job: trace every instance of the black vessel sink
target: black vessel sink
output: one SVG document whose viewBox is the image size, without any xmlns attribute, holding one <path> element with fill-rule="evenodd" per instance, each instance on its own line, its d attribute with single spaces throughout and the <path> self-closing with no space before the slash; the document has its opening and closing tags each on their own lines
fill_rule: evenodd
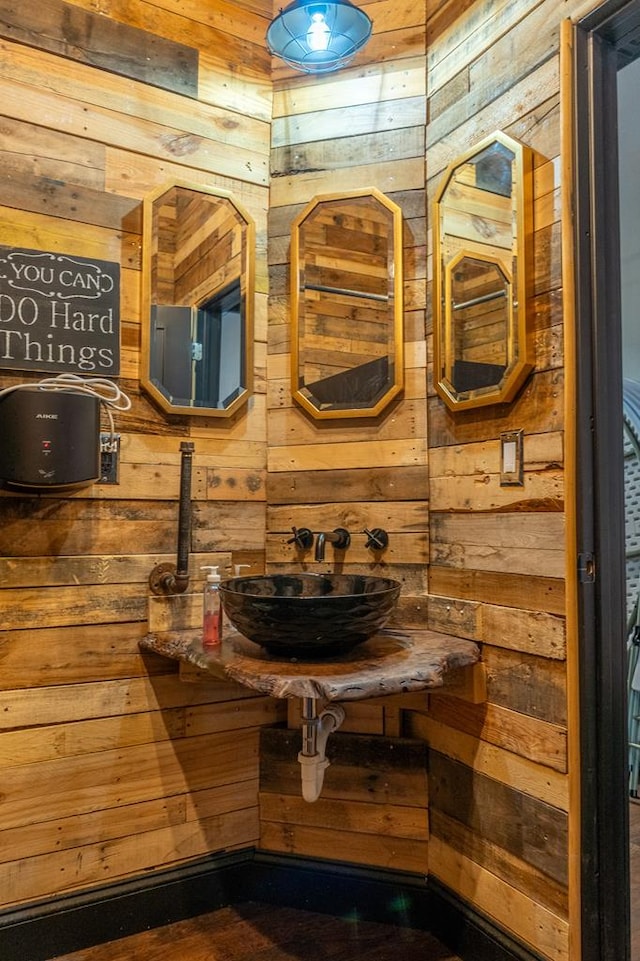
<svg viewBox="0 0 640 961">
<path fill-rule="evenodd" d="M 274 654 L 310 659 L 333 656 L 347 651 L 376 633 L 387 621 L 397 601 L 401 587 L 397 581 L 383 577 L 353 574 L 279 574 L 230 578 L 220 584 L 220 594 L 223 608 L 230 622 L 245 636 Z"/>
</svg>

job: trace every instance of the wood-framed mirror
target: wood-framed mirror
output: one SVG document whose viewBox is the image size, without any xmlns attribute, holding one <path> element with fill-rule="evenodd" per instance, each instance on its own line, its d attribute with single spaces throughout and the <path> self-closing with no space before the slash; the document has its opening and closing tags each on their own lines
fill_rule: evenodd
<svg viewBox="0 0 640 961">
<path fill-rule="evenodd" d="M 355 191 L 315 196 L 293 222 L 291 237 L 291 382 L 293 399 L 315 419 L 377 416 L 402 390 L 404 381 L 403 324 L 402 210 L 375 187 Z"/>
<path fill-rule="evenodd" d="M 455 160 L 448 168 L 437 191 L 433 207 L 434 261 L 434 365 L 436 390 L 452 410 L 511 401 L 534 366 L 527 322 L 527 304 L 531 279 L 532 189 L 533 151 L 498 130 Z"/>
<path fill-rule="evenodd" d="M 253 219 L 227 192 L 184 182 L 172 182 L 157 189 L 143 200 L 142 341 L 141 385 L 169 413 L 230 418 L 247 400 L 252 388 L 253 362 L 253 307 L 255 256 L 254 246 L 255 230 Z"/>
</svg>

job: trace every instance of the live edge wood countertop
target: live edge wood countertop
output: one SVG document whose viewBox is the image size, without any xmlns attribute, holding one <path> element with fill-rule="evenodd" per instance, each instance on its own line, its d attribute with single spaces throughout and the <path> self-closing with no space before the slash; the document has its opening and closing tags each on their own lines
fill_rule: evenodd
<svg viewBox="0 0 640 961">
<path fill-rule="evenodd" d="M 347 653 L 322 661 L 286 659 L 272 655 L 228 626 L 220 647 L 204 648 L 200 630 L 180 630 L 149 633 L 141 642 L 142 649 L 184 662 L 211 673 L 216 678 L 234 681 L 258 692 L 280 698 L 311 697 L 329 701 L 347 701 L 439 689 L 473 700 L 485 699 L 477 691 L 482 673 L 478 674 L 480 652 L 477 644 L 467 639 L 415 627 L 384 629 Z"/>
</svg>

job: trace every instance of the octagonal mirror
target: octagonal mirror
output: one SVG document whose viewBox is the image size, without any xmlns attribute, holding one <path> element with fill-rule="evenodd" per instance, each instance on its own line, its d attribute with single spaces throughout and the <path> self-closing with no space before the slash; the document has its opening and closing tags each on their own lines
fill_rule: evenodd
<svg viewBox="0 0 640 961">
<path fill-rule="evenodd" d="M 254 283 L 254 221 L 228 193 L 186 183 L 167 184 L 145 199 L 143 207 L 144 226 L 142 322 L 142 385 L 165 411 L 182 414 L 229 417 L 247 400 L 251 389 L 253 334 L 252 310 Z"/>
<path fill-rule="evenodd" d="M 402 218 L 400 208 L 373 187 L 362 191 L 316 196 L 293 222 L 291 242 L 291 291 L 292 313 L 291 379 L 293 399 L 316 419 L 376 416 L 403 388 Z"/>
<path fill-rule="evenodd" d="M 527 299 L 531 279 L 532 181 L 532 151 L 501 132 L 496 132 L 449 166 L 435 198 L 433 223 L 434 237 L 434 353 L 436 390 L 452 410 L 511 401 L 533 367 L 527 321 Z"/>
</svg>

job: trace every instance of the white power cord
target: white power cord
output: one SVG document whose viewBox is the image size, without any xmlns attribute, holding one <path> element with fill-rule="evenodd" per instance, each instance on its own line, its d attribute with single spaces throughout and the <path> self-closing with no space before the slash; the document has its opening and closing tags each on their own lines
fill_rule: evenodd
<svg viewBox="0 0 640 961">
<path fill-rule="evenodd" d="M 15 390 L 37 387 L 47 391 L 70 390 L 74 392 L 88 394 L 98 398 L 106 413 L 109 421 L 111 438 L 115 437 L 112 409 L 124 411 L 131 409 L 131 400 L 114 381 L 104 378 L 86 378 L 70 373 L 65 373 L 54 377 L 46 378 L 38 382 L 23 383 L 11 386 L 0 390 L 0 399 L 7 394 Z"/>
</svg>

